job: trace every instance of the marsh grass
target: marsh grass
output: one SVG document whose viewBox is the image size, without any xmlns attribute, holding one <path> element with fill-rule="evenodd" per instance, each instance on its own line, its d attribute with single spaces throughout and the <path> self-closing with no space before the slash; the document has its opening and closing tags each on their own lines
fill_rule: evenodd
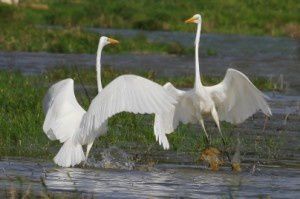
<svg viewBox="0 0 300 199">
<path fill-rule="evenodd" d="M 0 133 L 1 137 L 0 142 L 1 152 L 1 156 L 12 154 L 19 156 L 25 155 L 32 156 L 32 153 L 37 156 L 48 154 L 45 150 L 49 146 L 50 142 L 40 135 L 42 129 L 41 122 L 43 120 L 44 116 L 42 112 L 42 97 L 45 93 L 45 88 L 41 87 L 37 78 L 34 77 L 24 76 L 20 73 L 12 72 L 7 72 L 1 71 L 0 80 L 0 100 L 1 104 L 0 111 Z"/>
<path fill-rule="evenodd" d="M 136 71 L 128 70 L 114 70 L 108 66 L 104 66 L 103 65 L 104 69 L 101 74 L 103 77 L 103 82 L 105 86 L 107 84 L 115 78 L 123 74 L 136 74 L 145 77 L 158 83 L 162 85 L 167 82 L 171 82 L 174 86 L 182 88 L 188 88 L 193 86 L 194 82 L 194 76 L 192 75 L 168 77 L 162 76 L 158 76 L 155 72 L 151 71 L 135 70 Z M 96 85 L 95 70 L 90 68 L 88 69 L 84 68 L 80 68 L 77 70 L 75 66 L 73 67 L 65 67 L 57 67 L 53 70 L 51 70 L 44 74 L 44 78 L 51 82 L 63 79 L 67 77 L 78 79 L 78 74 L 85 85 Z M 273 79 L 267 79 L 263 77 L 250 77 L 251 80 L 257 88 L 266 91 L 271 91 L 279 89 L 276 82 L 273 82 Z M 216 84 L 223 80 L 221 77 L 215 76 L 207 76 L 205 75 L 200 77 L 203 84 L 208 86 Z"/>
<path fill-rule="evenodd" d="M 89 107 L 89 101 L 80 84 L 78 73 L 89 94 L 92 98 L 96 95 L 97 91 L 96 87 L 91 85 L 96 85 L 95 74 L 94 69 L 78 69 L 61 67 L 36 76 L 25 76 L 19 72 L 11 71 L 0 71 L 0 156 L 21 156 L 41 158 L 52 158 L 60 145 L 58 141 L 50 141 L 42 131 L 44 116 L 42 109 L 42 103 L 43 97 L 50 85 L 58 81 L 69 77 L 74 79 L 76 84 L 75 94 L 80 104 L 86 109 Z M 95 146 L 101 148 L 106 148 L 112 145 L 118 146 L 122 148 L 137 148 L 144 150 L 154 146 L 155 150 L 163 150 L 155 141 L 153 133 L 153 115 L 136 115 L 128 113 L 121 113 L 109 119 L 109 130 L 107 135 L 103 136 L 96 140 Z M 190 152 L 199 153 L 205 146 L 204 134 L 197 128 L 193 125 L 181 125 L 174 134 L 167 135 L 171 144 L 171 150 L 185 152 Z M 162 84 L 168 81 L 172 82 L 176 87 L 191 87 L 193 83 L 193 77 L 171 78 L 156 77 L 155 73 L 151 72 L 136 72 L 140 75 Z M 103 84 L 106 85 L 116 77 L 127 72 L 125 71 L 116 71 L 106 67 L 102 72 L 103 78 Z M 268 80 L 258 79 L 257 82 L 254 78 L 254 83 L 259 89 L 268 90 L 272 89 L 271 84 Z M 228 132 L 232 129 L 231 125 L 224 123 L 222 127 L 228 143 L 233 143 Z M 203 77 L 205 84 L 210 84 L 217 83 L 221 79 L 214 77 L 205 77 Z M 220 138 L 217 133 L 213 138 L 213 145 L 218 147 L 222 146 Z M 217 132 L 215 127 L 212 131 Z"/>
<path fill-rule="evenodd" d="M 16 24 L 7 23 L 2 25 L 6 28 L 0 28 L 0 50 L 11 51 L 25 51 L 30 52 L 43 51 L 55 53 L 95 53 L 96 49 L 95 43 L 96 45 L 99 41 L 99 34 L 86 32 L 79 27 L 63 29 L 53 29 L 43 28 L 45 29 L 38 28 L 32 25 Z M 194 48 L 187 48 L 178 43 L 168 43 L 150 42 L 144 35 L 140 35 L 130 38 L 124 38 L 117 35 L 113 37 L 120 40 L 120 44 L 106 50 L 106 52 L 111 54 L 114 53 L 133 52 L 148 53 L 153 52 L 171 54 L 192 54 Z"/>
<path fill-rule="evenodd" d="M 91 0 L 87 1 L 81 0 L 71 1 L 73 0 L 61 1 L 55 0 L 51 1 L 37 0 L 24 0 L 17 6 L 8 6 L 0 3 L 0 19 L 12 22 L 15 21 L 23 21 L 29 24 L 63 25 L 69 27 L 79 26 L 94 27 L 121 28 L 128 28 L 148 30 L 166 30 L 189 31 L 193 30 L 190 26 L 186 26 L 182 21 L 196 13 L 201 13 L 204 21 L 203 32 L 209 32 L 220 33 L 282 36 L 283 35 L 292 36 L 292 33 L 299 32 L 299 23 L 300 19 L 299 8 L 299 2 L 296 0 L 291 0 L 283 1 L 279 0 L 259 1 L 241 1 L 237 0 L 223 1 L 211 1 L 207 0 L 203 1 L 193 0 L 185 1 L 177 0 L 173 1 L 163 0 L 159 1 L 145 0 L 110 1 L 106 0 Z"/>
<path fill-rule="evenodd" d="M 149 30 L 188 31 L 194 31 L 194 26 L 189 26 L 183 23 L 184 20 L 194 14 L 200 12 L 203 16 L 203 32 L 233 34 L 263 35 L 280 36 L 289 36 L 295 38 L 299 38 L 300 32 L 300 23 L 299 4 L 296 0 L 280 1 L 282 0 L 260 1 L 240 1 L 236 0 L 226 1 L 200 1 L 196 0 L 184 1 L 173 1 L 163 0 L 158 2 L 150 0 L 137 0 L 119 1 L 97 0 L 84 1 L 82 0 L 70 1 L 72 0 L 63 1 L 23 0 L 18 7 L 0 3 L 0 50 L 13 51 L 42 51 L 64 53 L 94 53 L 95 49 L 94 44 L 98 42 L 99 35 L 82 31 L 86 27 L 117 28 L 123 28 Z M 135 38 L 126 38 L 116 37 L 122 41 L 117 47 L 108 49 L 107 52 L 111 53 L 130 52 L 154 52 L 174 54 L 188 54 L 192 53 L 192 48 L 186 48 L 177 43 L 172 43 L 166 44 L 154 42 L 149 42 L 144 36 L 138 36 Z M 65 30 L 49 29 L 45 27 L 55 25 L 63 26 Z M 214 55 L 217 53 L 212 49 L 208 49 L 207 55 Z M 37 28 L 38 25 L 42 25 L 46 28 Z"/>
</svg>

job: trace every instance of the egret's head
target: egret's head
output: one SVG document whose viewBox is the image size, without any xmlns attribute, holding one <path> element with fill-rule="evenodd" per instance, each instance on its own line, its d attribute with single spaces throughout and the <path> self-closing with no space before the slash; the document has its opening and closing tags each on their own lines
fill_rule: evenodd
<svg viewBox="0 0 300 199">
<path fill-rule="evenodd" d="M 103 36 L 101 36 L 100 41 L 100 43 L 104 46 L 110 44 L 117 44 L 120 42 L 114 39 Z"/>
<path fill-rule="evenodd" d="M 201 23 L 202 21 L 201 15 L 199 14 L 195 14 L 195 15 L 185 21 L 185 23 Z"/>
</svg>

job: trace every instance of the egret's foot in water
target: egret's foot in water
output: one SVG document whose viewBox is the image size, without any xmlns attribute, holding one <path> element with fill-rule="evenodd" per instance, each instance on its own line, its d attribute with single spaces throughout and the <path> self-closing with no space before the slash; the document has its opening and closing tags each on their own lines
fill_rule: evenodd
<svg viewBox="0 0 300 199">
<path fill-rule="evenodd" d="M 235 150 L 235 152 L 232 158 L 231 162 L 232 170 L 235 172 L 240 172 L 242 171 L 240 163 L 241 163 L 240 147 L 241 143 L 240 144 L 239 134 L 238 132 L 237 137 L 237 144 Z"/>
<path fill-rule="evenodd" d="M 200 157 L 200 161 L 201 160 L 208 163 L 211 170 L 214 171 L 218 171 L 220 166 L 225 162 L 219 157 L 220 155 L 220 151 L 217 149 L 213 147 L 209 147 L 209 148 L 204 149 Z"/>
<path fill-rule="evenodd" d="M 83 166 L 86 167 L 88 166 L 88 159 L 87 159 L 83 162 Z"/>
</svg>

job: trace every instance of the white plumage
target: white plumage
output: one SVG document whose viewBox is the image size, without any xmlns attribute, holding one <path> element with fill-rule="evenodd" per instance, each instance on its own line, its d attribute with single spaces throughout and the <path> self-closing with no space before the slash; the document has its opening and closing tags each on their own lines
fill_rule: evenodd
<svg viewBox="0 0 300 199">
<path fill-rule="evenodd" d="M 76 134 L 76 139 L 82 144 L 90 143 L 97 136 L 102 124 L 110 117 L 123 111 L 142 114 L 149 113 L 163 114 L 165 112 L 172 112 L 172 103 L 176 102 L 173 98 L 168 95 L 161 86 L 147 79 L 134 75 L 124 75 L 117 78 L 103 89 L 95 98 L 92 102 L 87 112 L 84 116 L 80 126 L 80 130 Z M 154 129 L 155 134 L 159 139 L 165 134 L 157 132 L 155 128 Z M 168 143 L 162 143 L 164 148 L 168 148 Z"/>
<path fill-rule="evenodd" d="M 71 137 L 75 133 L 78 128 L 82 117 L 85 113 L 85 111 L 79 104 L 76 99 L 74 92 L 74 81 L 71 79 L 66 79 L 58 82 L 51 87 L 44 98 L 43 103 L 43 107 L 46 117 L 43 125 L 43 129 L 49 139 L 54 140 L 58 140 L 62 143 Z"/>
<path fill-rule="evenodd" d="M 201 81 L 198 56 L 198 50 L 199 46 L 202 20 L 200 15 L 196 14 L 185 22 L 188 23 L 197 23 L 197 32 L 195 42 L 195 83 L 193 89 L 186 91 L 176 89 L 171 83 L 167 83 L 163 86 L 168 92 L 170 96 L 174 97 L 178 102 L 176 106 L 174 114 L 168 116 L 168 121 L 172 121 L 173 129 L 177 128 L 178 124 L 181 122 L 185 124 L 188 123 L 200 123 L 208 139 L 208 136 L 204 124 L 203 116 L 207 114 L 211 114 L 221 133 L 219 120 L 229 122 L 235 124 L 241 123 L 249 117 L 259 110 L 261 110 L 265 115 L 270 116 L 272 115 L 271 111 L 265 99 L 265 95 L 255 87 L 246 75 L 234 69 L 228 69 L 223 81 L 216 85 L 212 86 L 203 86 Z"/>
<path fill-rule="evenodd" d="M 58 140 L 62 143 L 64 143 L 60 150 L 54 159 L 54 162 L 61 166 L 67 167 L 72 166 L 78 164 L 85 159 L 85 156 L 81 145 L 73 141 L 73 136 L 79 128 L 80 123 L 83 116 L 86 112 L 79 104 L 76 99 L 74 92 L 74 81 L 71 79 L 66 79 L 58 82 L 51 87 L 44 98 L 43 103 L 43 107 L 46 117 L 43 126 L 43 130 L 50 140 Z"/>
<path fill-rule="evenodd" d="M 123 111 L 144 114 L 155 114 L 154 129 L 154 133 L 157 141 L 162 145 L 164 149 L 168 149 L 169 145 L 166 134 L 171 133 L 172 124 L 163 122 L 164 116 L 174 113 L 174 105 L 176 102 L 161 86 L 147 79 L 134 75 L 124 75 L 119 77 L 114 80 L 103 89 L 101 82 L 101 65 L 100 63 L 102 48 L 109 43 L 117 43 L 117 41 L 106 37 L 101 37 L 99 43 L 97 54 L 97 66 L 96 64 L 97 74 L 98 94 L 93 100 L 87 112 L 79 105 L 74 94 L 74 83 L 72 79 L 63 80 L 53 85 L 45 96 L 43 106 L 46 116 L 43 127 L 45 134 L 52 140 L 58 140 L 64 143 L 60 150 L 54 159 L 55 163 L 64 167 L 69 167 L 78 164 L 87 158 L 90 150 L 95 139 L 99 136 L 106 133 L 107 129 L 107 119 L 112 116 Z M 85 157 L 82 149 L 82 145 L 87 145 L 87 151 Z"/>
<path fill-rule="evenodd" d="M 215 104 L 221 121 L 226 121 L 235 124 L 241 123 L 251 116 L 259 110 L 261 110 L 266 116 L 271 116 L 271 111 L 265 99 L 267 97 L 259 90 L 254 86 L 247 76 L 240 72 L 234 69 L 228 69 L 225 77 L 222 82 L 214 86 L 210 86 L 204 87 L 210 95 L 213 100 Z"/>
</svg>

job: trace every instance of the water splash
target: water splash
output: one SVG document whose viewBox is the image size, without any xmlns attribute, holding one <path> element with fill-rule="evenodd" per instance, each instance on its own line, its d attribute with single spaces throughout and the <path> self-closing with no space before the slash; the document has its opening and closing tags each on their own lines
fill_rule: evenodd
<svg viewBox="0 0 300 199">
<path fill-rule="evenodd" d="M 98 168 L 115 169 L 129 170 L 133 170 L 135 166 L 135 162 L 133 160 L 132 156 L 126 153 L 126 152 L 119 148 L 115 146 L 113 146 L 103 150 L 101 153 L 102 159 L 101 161 L 97 161 L 96 159 L 92 158 L 89 159 L 85 166 Z"/>
</svg>

